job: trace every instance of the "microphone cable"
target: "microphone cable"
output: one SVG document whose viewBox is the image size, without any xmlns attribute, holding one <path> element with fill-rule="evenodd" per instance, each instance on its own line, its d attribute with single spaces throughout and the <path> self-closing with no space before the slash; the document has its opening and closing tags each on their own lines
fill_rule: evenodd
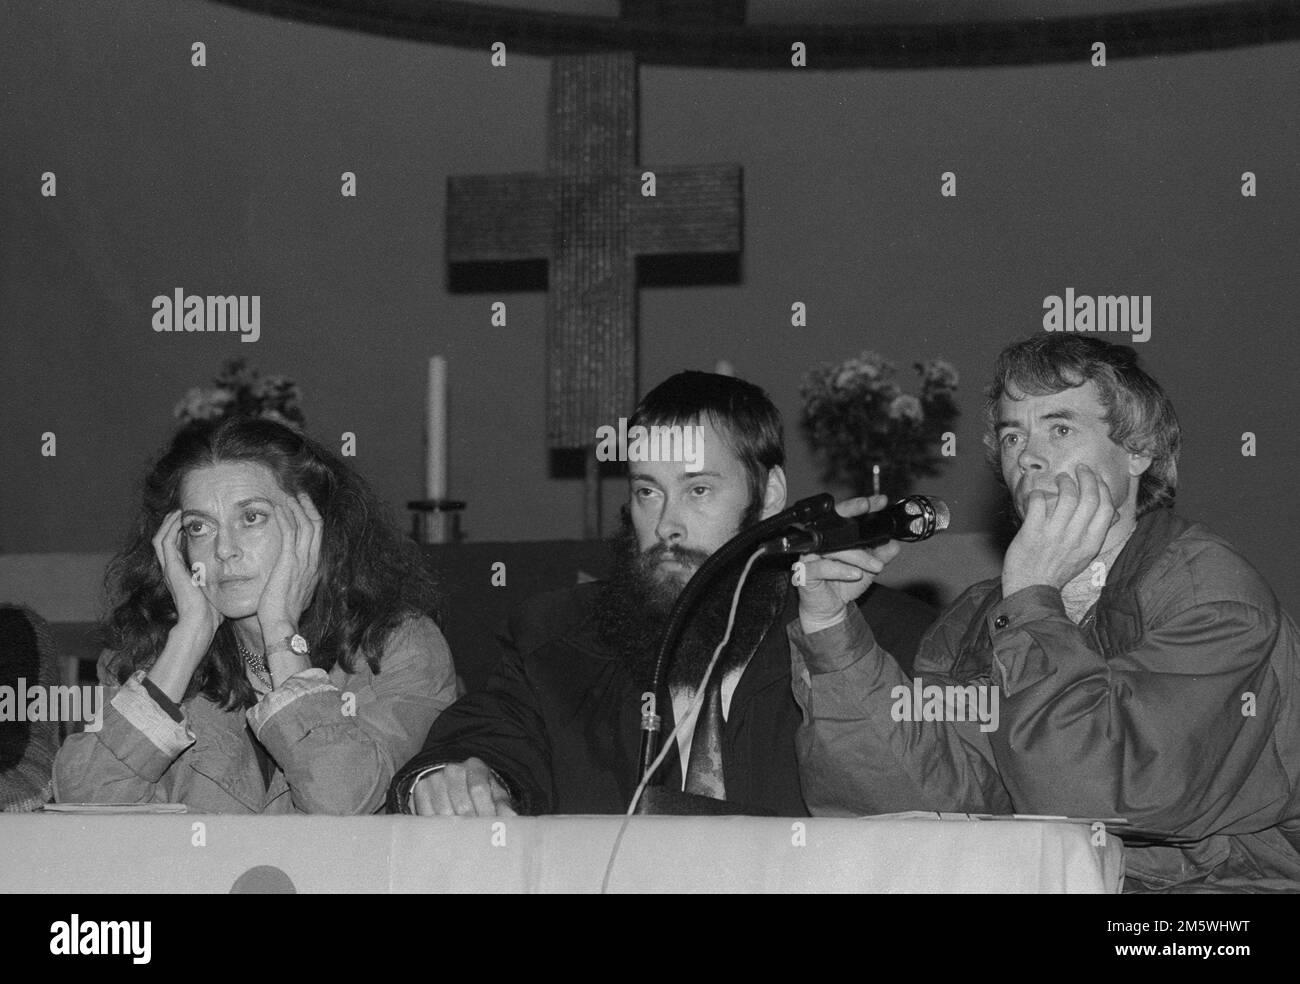
<svg viewBox="0 0 1300 984">
<path fill-rule="evenodd" d="M 654 774 L 666 759 L 671 749 L 676 748 L 676 738 L 679 732 L 694 722 L 702 706 L 707 686 L 723 652 L 732 635 L 742 589 L 755 562 L 769 552 L 763 546 L 750 555 L 741 573 L 739 581 L 734 591 L 726 628 L 722 639 L 715 649 L 698 688 L 682 721 L 676 723 L 663 744 L 658 754 L 639 781 L 617 833 L 602 879 L 600 894 L 608 894 L 608 888 L 615 861 L 625 834 L 641 797 Z"/>
<path fill-rule="evenodd" d="M 657 707 L 665 672 L 674 648 L 695 605 L 709 588 L 717 574 L 736 563 L 750 551 L 775 537 L 820 519 L 824 520 L 835 515 L 835 501 L 829 494 L 821 493 L 799 501 L 785 510 L 740 532 L 720 547 L 699 566 L 680 593 L 659 638 L 654 672 L 650 692 L 653 696 L 652 710 L 642 712 L 641 745 L 637 757 L 637 767 L 641 774 L 654 774 L 649 764 L 655 760 L 659 745 L 660 716 Z"/>
</svg>

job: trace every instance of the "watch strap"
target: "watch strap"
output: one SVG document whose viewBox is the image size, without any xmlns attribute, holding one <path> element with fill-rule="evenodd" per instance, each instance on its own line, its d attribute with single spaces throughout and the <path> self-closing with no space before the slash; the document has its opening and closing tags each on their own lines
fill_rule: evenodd
<svg viewBox="0 0 1300 984">
<path fill-rule="evenodd" d="M 273 655 L 284 652 L 288 652 L 298 655 L 310 655 L 310 649 L 304 637 L 295 632 L 288 635 L 279 640 L 268 649 L 265 656 L 269 659 Z M 294 647 L 295 640 L 300 643 L 301 649 Z"/>
</svg>

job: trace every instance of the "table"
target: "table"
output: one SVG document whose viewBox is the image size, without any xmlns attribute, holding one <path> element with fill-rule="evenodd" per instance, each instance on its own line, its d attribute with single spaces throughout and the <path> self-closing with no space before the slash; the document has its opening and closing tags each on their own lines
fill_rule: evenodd
<svg viewBox="0 0 1300 984">
<path fill-rule="evenodd" d="M 489 819 L 378 816 L 374 817 L 0 814 L 0 892 L 228 893 L 232 888 L 304 892 L 528 892 L 598 892 L 621 817 L 560 817 Z M 951 892 L 1116 892 L 1121 884 L 1124 851 L 1118 837 L 1107 834 L 1102 845 L 1086 824 L 1053 822 L 890 818 L 801 820 L 745 817 L 636 817 L 630 823 L 611 877 L 610 892 Z"/>
</svg>

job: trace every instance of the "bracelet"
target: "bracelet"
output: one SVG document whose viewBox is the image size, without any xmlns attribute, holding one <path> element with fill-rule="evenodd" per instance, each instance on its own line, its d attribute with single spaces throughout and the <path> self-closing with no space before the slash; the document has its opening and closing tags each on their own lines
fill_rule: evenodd
<svg viewBox="0 0 1300 984">
<path fill-rule="evenodd" d="M 411 814 L 415 813 L 413 798 L 416 785 L 426 777 L 444 769 L 447 763 L 442 763 L 422 769 L 414 775 L 407 786 L 405 795 L 400 800 L 404 808 L 404 813 Z"/>
<path fill-rule="evenodd" d="M 415 774 L 410 780 L 404 781 L 404 785 L 409 782 L 406 788 L 405 795 L 400 797 L 399 802 L 403 807 L 405 814 L 415 814 L 413 799 L 415 788 L 421 780 L 444 769 L 448 763 L 440 763 L 435 765 L 424 768 Z M 519 799 L 512 785 L 508 782 L 494 769 L 489 766 L 490 774 L 502 788 L 513 805 L 518 805 Z"/>
<path fill-rule="evenodd" d="M 183 712 L 177 703 L 173 701 L 146 675 L 141 678 L 141 682 L 145 690 L 158 706 L 172 718 L 177 723 L 183 723 Z"/>
</svg>

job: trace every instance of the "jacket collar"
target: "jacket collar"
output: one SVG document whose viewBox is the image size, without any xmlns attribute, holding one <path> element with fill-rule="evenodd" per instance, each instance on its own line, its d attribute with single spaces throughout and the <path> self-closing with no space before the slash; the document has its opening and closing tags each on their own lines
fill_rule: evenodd
<svg viewBox="0 0 1300 984">
<path fill-rule="evenodd" d="M 798 597 L 796 589 L 790 588 L 787 593 L 783 606 L 774 617 L 745 669 L 734 693 L 728 718 L 733 718 L 748 701 L 774 683 L 781 682 L 788 686 L 790 677 L 790 655 L 789 644 L 784 628 L 790 621 L 798 617 Z"/>
<path fill-rule="evenodd" d="M 1096 607 L 1096 626 L 1099 640 L 1106 656 L 1130 650 L 1144 634 L 1139 589 L 1156 560 L 1162 555 L 1169 544 L 1191 525 L 1167 508 L 1160 508 L 1142 516 L 1107 577 Z"/>
</svg>

